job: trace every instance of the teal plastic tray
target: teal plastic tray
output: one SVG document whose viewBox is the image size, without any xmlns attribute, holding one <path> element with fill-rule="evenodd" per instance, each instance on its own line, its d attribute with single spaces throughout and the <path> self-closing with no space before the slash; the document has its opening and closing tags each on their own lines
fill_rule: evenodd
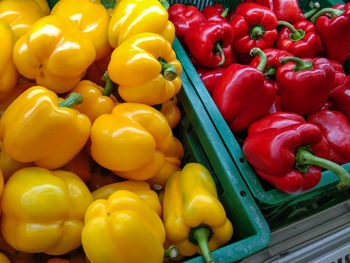
<svg viewBox="0 0 350 263">
<path fill-rule="evenodd" d="M 309 215 L 347 199 L 350 198 L 349 191 L 341 192 L 337 190 L 335 186 L 338 179 L 334 174 L 328 171 L 323 173 L 320 183 L 313 189 L 307 192 L 296 194 L 287 194 L 279 190 L 268 184 L 258 177 L 246 159 L 235 137 L 232 133 L 209 94 L 182 46 L 176 38 L 173 46 L 192 85 L 195 89 L 212 122 L 213 123 L 229 153 L 232 160 L 233 160 L 268 222 L 271 228 L 275 228 Z M 239 1 L 218 0 L 208 1 L 186 0 L 180 1 L 174 0 L 170 0 L 170 4 L 181 3 L 188 5 L 194 5 L 200 9 L 207 5 L 216 3 L 220 3 L 225 7 L 232 9 Z M 328 7 L 341 2 L 336 0 L 322 0 L 318 1 L 322 7 Z M 299 1 L 300 7 L 305 11 L 309 9 L 310 1 Z M 350 164 L 343 166 L 350 172 Z"/>
</svg>

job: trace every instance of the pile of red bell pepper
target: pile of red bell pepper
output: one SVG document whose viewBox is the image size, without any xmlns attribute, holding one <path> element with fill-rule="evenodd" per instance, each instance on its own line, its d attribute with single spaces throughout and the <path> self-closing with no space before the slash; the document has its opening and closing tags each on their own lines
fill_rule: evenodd
<svg viewBox="0 0 350 263">
<path fill-rule="evenodd" d="M 235 9 L 230 11 L 219 4 L 205 7 L 202 11 L 193 6 L 174 4 L 169 9 L 169 18 L 175 25 L 177 37 L 185 47 L 204 84 L 231 130 L 235 134 L 244 134 L 243 153 L 258 175 L 282 191 L 289 193 L 303 192 L 316 186 L 320 182 L 322 168 L 329 169 L 339 176 L 338 188 L 343 189 L 350 187 L 350 176 L 340 165 L 350 162 L 350 77 L 344 73 L 343 65 L 350 56 L 350 3 L 336 5 L 331 8 L 319 9 L 319 5 L 315 4 L 313 9 L 306 13 L 302 13 L 296 0 L 248 0 L 238 4 Z"/>
</svg>

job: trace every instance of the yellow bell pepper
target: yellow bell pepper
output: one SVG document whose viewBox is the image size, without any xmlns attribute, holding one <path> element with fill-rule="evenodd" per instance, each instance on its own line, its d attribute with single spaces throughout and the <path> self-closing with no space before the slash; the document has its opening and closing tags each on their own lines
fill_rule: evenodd
<svg viewBox="0 0 350 263">
<path fill-rule="evenodd" d="M 81 179 L 73 173 L 61 170 L 53 171 L 37 167 L 32 167 L 22 169 L 13 174 L 5 185 L 4 193 L 2 199 L 2 210 L 1 229 L 3 236 L 7 243 L 17 250 L 30 253 L 44 253 L 52 255 L 59 255 L 64 254 L 80 246 L 81 242 L 81 233 L 83 226 L 83 219 L 86 210 L 93 200 L 92 196 L 88 189 Z"/>
<path fill-rule="evenodd" d="M 176 55 L 169 42 L 165 40 L 162 36 L 152 33 L 143 33 L 134 36 L 125 41 L 113 51 L 108 68 L 108 74 L 112 81 L 119 85 L 118 90 L 120 97 L 128 102 L 133 102 L 142 103 L 150 105 L 154 105 L 163 103 L 169 100 L 179 92 L 181 85 L 180 77 L 182 70 L 181 63 L 176 59 Z"/>
<path fill-rule="evenodd" d="M 167 182 L 170 176 L 175 172 L 180 170 L 181 160 L 182 159 L 184 154 L 184 150 L 182 144 L 176 137 L 172 137 L 173 139 L 171 143 L 168 148 L 164 151 L 165 158 L 165 162 L 163 166 L 157 174 L 153 177 L 148 180 L 148 183 L 153 186 L 158 185 L 162 187 L 163 188 L 165 188 Z"/>
<path fill-rule="evenodd" d="M 33 162 L 38 166 L 50 169 L 55 169 L 63 166 L 75 157 L 83 147 L 89 136 L 90 128 L 91 124 L 88 118 L 74 109 L 68 108 L 75 103 L 81 102 L 82 98 L 80 94 L 74 93 L 64 101 L 59 102 L 57 95 L 53 92 L 43 87 L 36 86 L 28 89 L 17 98 L 6 110 L 0 121 L 0 138 L 4 144 L 4 148 L 7 154 L 14 159 L 20 162 Z"/>
<path fill-rule="evenodd" d="M 115 48 L 134 35 L 147 32 L 160 34 L 168 41 L 172 44 L 175 36 L 175 28 L 172 22 L 168 20 L 168 13 L 159 0 L 123 0 L 118 3 L 114 9 L 108 29 L 108 39 L 111 46 Z"/>
<path fill-rule="evenodd" d="M 139 181 L 132 181 L 131 180 L 127 181 L 119 182 L 103 186 L 91 193 L 95 200 L 100 199 L 107 199 L 110 195 L 119 190 L 125 190 L 130 191 L 136 194 L 152 209 L 160 216 L 161 216 L 162 211 L 160 203 L 158 196 L 155 191 L 151 190 L 149 184 L 145 182 Z"/>
<path fill-rule="evenodd" d="M 15 44 L 13 54 L 14 62 L 19 72 L 26 78 L 36 80 L 37 84 L 45 87 L 58 93 L 64 93 L 70 90 L 80 81 L 88 67 L 92 64 L 95 59 L 96 52 L 93 44 L 90 38 L 76 27 L 75 22 L 65 17 L 51 15 L 42 18 L 32 25 L 28 32 L 21 37 Z"/>
<path fill-rule="evenodd" d="M 91 154 L 94 160 L 103 167 L 112 171 L 122 178 L 133 180 L 146 180 L 154 176 L 162 167 L 165 161 L 165 156 L 163 152 L 169 147 L 173 137 L 171 129 L 167 121 L 161 113 L 152 107 L 144 104 L 130 103 L 122 103 L 114 107 L 111 114 L 105 114 L 98 117 L 93 124 L 91 131 Z"/>
<path fill-rule="evenodd" d="M 51 15 L 55 15 L 62 16 L 69 18 L 75 22 L 79 30 L 85 33 L 92 41 L 95 47 L 96 53 L 96 61 L 106 56 L 110 52 L 111 48 L 108 42 L 107 36 L 108 34 L 108 26 L 110 21 L 110 17 L 107 11 L 103 5 L 99 3 L 94 3 L 89 0 L 59 0 L 51 11 Z"/>
<path fill-rule="evenodd" d="M 181 118 L 181 114 L 180 110 L 177 105 L 177 97 L 175 96 L 170 100 L 162 104 L 161 103 L 161 107 L 160 111 L 165 117 L 169 123 L 169 124 L 172 129 L 176 127 L 176 126 L 179 122 Z"/>
<path fill-rule="evenodd" d="M 31 25 L 44 16 L 49 15 L 50 11 L 46 0 L 2 0 L 0 3 L 0 19 L 10 25 L 13 31 L 16 40 L 20 37 L 27 32 Z"/>
<path fill-rule="evenodd" d="M 181 172 L 177 172 L 170 177 L 165 188 L 163 203 L 163 218 L 167 239 L 175 245 L 179 250 L 181 256 L 190 256 L 201 252 L 206 262 L 213 262 L 210 251 L 218 248 L 230 240 L 233 233 L 232 225 L 227 218 L 223 207 L 218 198 L 215 184 L 209 172 L 202 164 L 190 163 L 185 166 Z"/>
<path fill-rule="evenodd" d="M 136 263 L 140 262 L 145 263 L 163 263 L 164 251 L 163 245 L 165 240 L 165 233 L 163 224 L 157 213 L 153 210 L 136 194 L 126 190 L 119 190 L 112 194 L 107 200 L 101 199 L 94 201 L 87 210 L 85 216 L 85 224 L 82 233 L 82 242 L 83 248 L 89 260 L 94 263 Z"/>
<path fill-rule="evenodd" d="M 0 57 L 0 100 L 2 100 L 8 96 L 14 88 L 16 84 L 17 80 L 19 76 L 18 72 L 13 61 L 13 53 L 14 39 L 12 31 L 10 27 L 4 22 L 0 20 L 0 35 L 1 39 L 0 44 L 0 48 L 1 52 Z"/>
<path fill-rule="evenodd" d="M 97 117 L 103 114 L 110 113 L 115 105 L 117 100 L 110 94 L 111 90 L 111 83 L 108 82 L 105 89 L 88 80 L 81 80 L 70 92 L 76 92 L 82 95 L 84 99 L 82 103 L 72 106 L 83 114 L 85 114 L 90 120 L 92 124 Z"/>
<path fill-rule="evenodd" d="M 0 252 L 0 263 L 12 263 L 10 261 L 6 255 Z"/>
</svg>

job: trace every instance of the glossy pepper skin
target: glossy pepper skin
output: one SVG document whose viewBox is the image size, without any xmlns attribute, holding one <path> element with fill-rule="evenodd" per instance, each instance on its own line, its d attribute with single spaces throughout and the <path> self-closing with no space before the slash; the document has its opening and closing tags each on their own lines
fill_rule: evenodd
<svg viewBox="0 0 350 263">
<path fill-rule="evenodd" d="M 161 104 L 160 112 L 162 113 L 167 120 L 171 128 L 174 129 L 177 125 L 179 122 L 181 118 L 181 114 L 180 110 L 177 105 L 177 97 L 175 96 L 167 102 Z"/>
<path fill-rule="evenodd" d="M 232 63 L 232 54 L 231 43 L 234 36 L 234 32 L 230 24 L 226 22 L 220 21 L 207 21 L 207 22 L 199 24 L 194 25 L 188 29 L 184 37 L 184 41 L 190 52 L 197 61 L 201 66 L 217 68 L 215 67 L 226 67 Z"/>
<path fill-rule="evenodd" d="M 30 253 L 44 253 L 52 255 L 59 255 L 64 254 L 80 246 L 84 215 L 87 208 L 93 200 L 92 196 L 88 189 L 78 176 L 70 172 L 61 170 L 53 171 L 37 167 L 23 168 L 12 175 L 5 186 L 2 201 L 2 212 L 1 229 L 3 236 L 7 243 L 17 250 Z"/>
<path fill-rule="evenodd" d="M 43 87 L 35 86 L 30 88 L 20 95 L 7 109 L 1 119 L 0 124 L 0 137 L 4 144 L 4 148 L 8 155 L 19 162 L 33 162 L 38 166 L 50 169 L 56 169 L 68 163 L 83 147 L 89 136 L 91 123 L 88 118 L 74 109 L 70 109 L 67 104 L 59 103 L 59 99 L 55 93 Z"/>
<path fill-rule="evenodd" d="M 329 97 L 329 101 L 333 104 L 336 109 L 346 115 L 346 116 L 350 121 L 350 76 L 347 76 L 343 82 L 343 83 L 339 85 L 330 92 Z"/>
<path fill-rule="evenodd" d="M 86 70 L 95 59 L 95 48 L 90 38 L 83 33 L 79 31 L 74 22 L 67 18 L 59 16 L 50 15 L 42 18 L 32 25 L 28 32 L 19 39 L 15 44 L 13 54 L 14 62 L 20 74 L 29 79 L 36 80 L 36 83 L 56 92 L 57 93 L 64 93 L 72 89 L 80 80 L 84 75 Z"/>
<path fill-rule="evenodd" d="M 91 129 L 91 154 L 94 160 L 103 167 L 112 171 L 121 177 L 126 179 L 137 180 L 146 180 L 152 177 L 161 169 L 164 164 L 165 159 L 164 152 L 169 146 L 172 140 L 173 135 L 170 127 L 167 121 L 161 113 L 152 107 L 147 105 L 134 103 L 123 103 L 114 107 L 111 114 L 106 114 L 102 115 L 96 119 Z"/>
<path fill-rule="evenodd" d="M 212 5 L 204 7 L 204 9 L 200 12 L 203 14 L 207 21 L 218 21 L 227 22 L 228 10 L 229 9 L 224 9 L 222 5 L 218 3 Z"/>
<path fill-rule="evenodd" d="M 336 111 L 325 110 L 321 110 L 312 114 L 308 117 L 308 121 L 318 126 L 321 131 L 323 135 L 327 140 L 330 146 L 331 151 L 330 156 L 330 160 L 341 165 L 350 162 L 350 125 L 348 120 L 345 115 L 340 112 Z"/>
<path fill-rule="evenodd" d="M 300 20 L 293 25 L 287 22 L 283 21 L 279 21 L 278 24 L 284 26 L 278 35 L 276 42 L 276 48 L 286 50 L 293 54 L 294 56 L 302 58 L 312 58 L 316 56 L 318 49 L 318 45 L 319 37 L 316 32 L 316 28 L 314 24 L 306 20 Z"/>
<path fill-rule="evenodd" d="M 338 61 L 334 60 L 329 60 L 331 63 L 335 71 L 335 76 L 332 85 L 331 84 L 332 88 L 330 89 L 334 90 L 333 89 L 340 85 L 343 85 L 346 80 L 347 77 L 342 66 Z M 350 82 L 349 83 L 350 85 Z"/>
<path fill-rule="evenodd" d="M 216 86 L 216 85 L 223 74 L 225 68 L 221 67 L 220 68 L 209 70 L 201 68 L 197 69 L 197 73 L 198 73 L 204 85 L 207 89 L 210 95 L 211 94 L 212 94 Z"/>
<path fill-rule="evenodd" d="M 170 43 L 160 35 L 152 33 L 144 33 L 135 35 L 124 42 L 114 50 L 108 68 L 108 74 L 112 81 L 119 85 L 118 90 L 120 97 L 128 102 L 133 102 L 142 103 L 150 105 L 154 105 L 163 103 L 169 100 L 178 93 L 181 87 L 181 82 L 180 77 L 182 70 L 181 63 L 176 59 L 176 55 Z"/>
<path fill-rule="evenodd" d="M 172 5 L 171 5 L 169 9 L 168 10 L 169 15 L 169 19 L 174 25 L 177 38 L 182 42 L 185 34 L 189 29 L 191 27 L 194 25 L 203 23 L 207 20 L 206 19 L 202 13 L 194 6 L 186 6 L 182 4 L 176 3 Z"/>
<path fill-rule="evenodd" d="M 0 100 L 2 100 L 9 96 L 16 85 L 17 80 L 19 76 L 18 72 L 14 63 L 12 55 L 13 55 L 14 37 L 11 28 L 4 22 L 0 20 L 0 32 L 1 40 L 0 47 L 1 51 L 0 60 Z"/>
<path fill-rule="evenodd" d="M 238 5 L 235 10 L 229 22 L 233 28 L 235 34 L 234 38 L 232 42 L 232 47 L 237 51 L 241 53 L 249 53 L 252 48 L 256 47 L 262 49 L 270 48 L 276 40 L 277 36 L 277 19 L 275 15 L 271 10 L 264 6 L 255 3 L 249 2 L 243 2 Z"/>
<path fill-rule="evenodd" d="M 145 1 L 141 0 L 123 0 L 116 5 L 112 15 L 108 30 L 108 39 L 111 46 L 115 48 L 134 35 L 147 32 L 159 34 L 172 44 L 175 36 L 175 28 L 172 22 L 168 20 L 168 13 L 167 11 L 158 0 L 149 0 Z"/>
<path fill-rule="evenodd" d="M 276 75 L 276 79 L 279 91 L 282 110 L 296 113 L 303 115 L 312 113 L 318 110 L 326 103 L 328 96 L 335 74 L 334 69 L 330 62 L 325 58 L 301 59 L 294 57 L 286 57 L 281 60 L 282 64 L 288 63 L 287 64 L 279 68 Z"/>
<path fill-rule="evenodd" d="M 332 170 L 342 179 L 338 184 L 338 189 L 346 189 L 350 184 L 350 177 L 344 168 L 336 164 L 325 159 L 317 158 L 325 154 L 323 147 L 315 147 L 323 138 L 321 130 L 315 125 L 310 123 L 300 123 L 277 129 L 268 129 L 249 135 L 246 139 L 243 145 L 243 153 L 258 175 L 282 191 L 289 193 L 294 193 L 303 192 L 313 188 L 317 185 L 321 177 L 321 167 Z"/>
<path fill-rule="evenodd" d="M 195 163 L 187 163 L 181 172 L 174 173 L 169 179 L 165 189 L 163 203 L 163 220 L 166 232 L 167 240 L 178 248 L 181 256 L 190 256 L 201 252 L 204 257 L 206 262 L 214 262 L 207 260 L 212 257 L 210 256 L 210 251 L 218 248 L 230 240 L 233 234 L 233 230 L 232 225 L 226 216 L 225 211 L 217 196 L 216 187 L 212 177 L 208 170 L 203 165 Z M 206 246 L 200 248 L 196 243 L 198 231 L 206 231 L 210 238 L 206 237 Z"/>
<path fill-rule="evenodd" d="M 117 191 L 124 190 L 130 191 L 136 194 L 153 210 L 161 217 L 162 212 L 162 208 L 157 194 L 155 191 L 151 190 L 150 186 L 147 182 L 128 180 L 126 181 L 118 182 L 111 184 L 105 185 L 91 193 L 95 200 L 102 199 L 108 199 L 113 193 Z"/>
<path fill-rule="evenodd" d="M 154 263 L 163 262 L 164 252 L 163 244 L 165 240 L 165 232 L 163 224 L 160 218 L 155 211 L 150 208 L 143 200 L 134 193 L 124 190 L 119 190 L 114 193 L 106 200 L 101 199 L 93 202 L 86 211 L 85 218 L 85 225 L 82 234 L 82 244 L 87 257 L 91 262 L 98 263 L 112 263 L 116 262 L 123 263 L 135 262 Z"/>
<path fill-rule="evenodd" d="M 106 9 L 102 4 L 98 3 L 94 3 L 88 0 L 59 0 L 51 11 L 51 15 L 56 15 L 66 17 L 70 19 L 75 22 L 79 30 L 86 34 L 92 41 L 94 45 L 96 53 L 95 61 L 104 58 L 111 51 L 111 47 L 109 45 L 107 35 L 108 37 L 108 26 L 110 21 L 110 17 Z"/>
<path fill-rule="evenodd" d="M 311 22 L 315 23 L 317 31 L 322 42 L 327 58 L 336 60 L 342 64 L 344 64 L 346 59 L 350 56 L 350 3 L 345 4 L 337 4 L 331 8 L 327 8 L 323 9 L 318 12 L 311 18 Z"/>
<path fill-rule="evenodd" d="M 264 115 L 269 109 L 274 102 L 276 91 L 275 87 L 267 82 L 262 71 L 265 67 L 266 61 L 266 56 L 260 49 L 254 49 L 252 54 L 261 56 L 261 62 L 258 67 L 258 69 L 247 65 L 233 64 L 226 69 L 218 82 L 212 95 L 214 101 L 223 117 L 228 124 L 232 132 L 238 132 L 243 130 L 248 127 L 249 124 Z"/>
<path fill-rule="evenodd" d="M 41 0 L 2 0 L 0 3 L 0 19 L 10 25 L 13 31 L 15 39 L 19 39 L 22 35 L 26 33 L 33 23 L 45 16 L 50 14 L 50 10 L 47 1 Z"/>
</svg>

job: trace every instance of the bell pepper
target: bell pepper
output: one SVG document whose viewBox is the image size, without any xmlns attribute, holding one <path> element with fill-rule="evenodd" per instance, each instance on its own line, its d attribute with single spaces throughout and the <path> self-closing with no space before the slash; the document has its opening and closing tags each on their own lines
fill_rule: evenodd
<svg viewBox="0 0 350 263">
<path fill-rule="evenodd" d="M 4 254 L 0 252 L 0 262 L 3 263 L 11 263 L 11 262 L 8 257 Z"/>
<path fill-rule="evenodd" d="M 295 23 L 301 20 L 305 20 L 305 17 L 298 5 L 298 0 L 256 0 L 257 3 L 265 6 L 271 9 L 275 14 L 278 20 L 287 21 L 294 24 Z"/>
<path fill-rule="evenodd" d="M 222 205 L 218 199 L 215 183 L 210 173 L 203 165 L 194 163 L 187 163 L 181 172 L 174 173 L 169 179 L 165 189 L 163 203 L 163 220 L 166 232 L 167 240 L 179 249 L 179 254 L 183 256 L 191 256 L 197 253 L 201 253 L 206 262 L 213 262 L 210 251 L 218 248 L 230 240 L 233 234 L 233 228 L 231 222 L 227 219 L 225 211 Z"/>
<path fill-rule="evenodd" d="M 14 62 L 20 74 L 29 79 L 35 79 L 37 84 L 41 85 L 58 93 L 64 93 L 72 89 L 80 80 L 84 75 L 86 70 L 95 59 L 95 49 L 93 44 L 89 37 L 85 34 L 79 31 L 74 22 L 67 18 L 58 16 L 51 15 L 42 18 L 32 25 L 30 29 L 15 43 L 13 54 Z"/>
<path fill-rule="evenodd" d="M 316 56 L 318 49 L 318 45 L 319 37 L 316 32 L 316 28 L 314 24 L 306 20 L 300 20 L 293 25 L 285 21 L 278 21 L 278 25 L 284 26 L 278 35 L 276 42 L 276 47 L 280 49 L 288 51 L 297 57 L 308 58 L 312 58 Z"/>
<path fill-rule="evenodd" d="M 279 95 L 277 95 L 275 96 L 275 100 L 274 102 L 266 114 L 267 115 L 274 113 L 283 111 L 280 104 L 280 99 Z"/>
<path fill-rule="evenodd" d="M 325 110 L 321 110 L 312 114 L 308 117 L 308 121 L 318 126 L 321 131 L 323 135 L 327 140 L 330 146 L 331 151 L 330 154 L 330 160 L 341 165 L 350 162 L 350 125 L 348 120 L 345 115 L 340 112 L 336 111 Z"/>
<path fill-rule="evenodd" d="M 38 166 L 50 169 L 55 169 L 61 167 L 73 159 L 76 154 L 82 149 L 89 136 L 91 123 L 88 118 L 74 109 L 68 108 L 75 103 L 81 102 L 82 98 L 80 94 L 74 93 L 64 101 L 59 102 L 57 95 L 53 92 L 43 87 L 36 86 L 28 89 L 17 98 L 7 109 L 1 119 L 0 124 L 0 138 L 3 142 L 6 153 L 12 158 L 20 162 L 33 162 Z"/>
<path fill-rule="evenodd" d="M 227 22 L 228 8 L 224 9 L 222 5 L 218 3 L 212 5 L 204 7 L 204 8 L 201 12 L 208 22 L 209 21 L 218 21 Z"/>
<path fill-rule="evenodd" d="M 111 51 L 108 55 L 101 59 L 96 61 L 90 65 L 85 74 L 84 79 L 89 80 L 95 83 L 100 86 L 104 86 L 105 85 L 105 81 L 103 79 L 105 73 L 106 73 L 112 52 Z"/>
<path fill-rule="evenodd" d="M 24 168 L 14 173 L 5 185 L 2 201 L 2 214 L 1 229 L 3 236 L 7 243 L 17 250 L 30 253 L 44 253 L 52 255 L 59 255 L 64 254 L 80 246 L 81 240 L 81 233 L 83 226 L 83 219 L 85 211 L 93 200 L 92 196 L 88 189 L 81 179 L 73 173 L 61 170 L 51 171 L 43 168 L 35 167 Z"/>
<path fill-rule="evenodd" d="M 168 10 L 169 15 L 169 19 L 174 25 L 177 38 L 182 42 L 185 34 L 191 26 L 198 24 L 205 23 L 206 19 L 200 11 L 194 6 L 186 6 L 182 4 L 176 3 L 175 2 Z"/>
<path fill-rule="evenodd" d="M 70 171 L 74 173 L 80 177 L 85 183 L 90 179 L 91 175 L 90 160 L 89 156 L 86 151 L 84 147 L 69 163 L 65 165 L 63 169 L 66 170 Z"/>
<path fill-rule="evenodd" d="M 0 3 L 0 19 L 10 25 L 11 29 L 12 28 L 15 40 L 19 39 L 22 35 L 26 33 L 33 23 L 45 16 L 50 14 L 50 10 L 46 0 L 2 0 Z"/>
<path fill-rule="evenodd" d="M 4 99 L 10 95 L 15 87 L 19 75 L 15 66 L 12 58 L 13 54 L 14 39 L 12 31 L 10 27 L 4 22 L 0 20 L 0 30 L 1 40 L 0 47 L 2 54 L 0 60 L 0 100 Z"/>
<path fill-rule="evenodd" d="M 331 63 L 325 58 L 301 59 L 294 57 L 284 57 L 280 62 L 285 65 L 279 68 L 276 75 L 276 79 L 279 91 L 281 103 L 281 107 L 286 111 L 297 113 L 303 115 L 312 113 L 320 109 L 324 105 L 327 100 L 330 89 L 335 76 L 335 72 Z"/>
<path fill-rule="evenodd" d="M 9 258 L 11 263 L 36 263 L 33 255 L 34 254 L 26 253 L 18 251 L 12 247 L 8 244 L 6 242 L 0 232 L 0 243 L 1 251 Z M 1 259 L 0 262 L 2 262 Z"/>
<path fill-rule="evenodd" d="M 161 217 L 162 212 L 162 208 L 158 196 L 156 192 L 150 189 L 150 185 L 146 182 L 129 180 L 127 181 L 118 182 L 111 184 L 105 185 L 91 193 L 95 200 L 102 199 L 108 199 L 110 195 L 117 191 L 124 190 L 130 191 L 136 194 L 153 210 Z"/>
<path fill-rule="evenodd" d="M 268 129 L 249 135 L 246 139 L 243 145 L 243 152 L 248 161 L 253 167 L 256 173 L 265 180 L 286 193 L 296 193 L 306 191 L 316 186 L 320 180 L 322 168 L 329 169 L 339 177 L 338 188 L 343 190 L 350 186 L 350 176 L 344 168 L 328 160 L 318 157 L 325 154 L 324 147 L 314 147 L 321 142 L 323 137 L 321 131 L 316 125 L 309 123 L 300 123 L 277 129 Z"/>
<path fill-rule="evenodd" d="M 96 119 L 91 129 L 91 154 L 94 160 L 103 167 L 112 171 L 122 178 L 134 180 L 146 180 L 154 176 L 162 167 L 165 161 L 164 151 L 168 148 L 172 140 L 173 135 L 170 127 L 164 116 L 158 111 L 152 107 L 144 104 L 130 103 L 122 103 L 114 107 L 111 114 L 103 114 Z"/>
<path fill-rule="evenodd" d="M 262 51 L 266 54 L 267 60 L 266 65 L 263 72 L 266 79 L 272 80 L 276 80 L 276 75 L 277 69 L 284 65 L 280 63 L 280 59 L 287 56 L 294 56 L 289 51 L 272 48 L 269 48 Z M 251 61 L 250 65 L 253 67 L 258 67 L 258 66 L 260 62 L 260 56 L 255 56 L 253 60 Z"/>
<path fill-rule="evenodd" d="M 62 16 L 70 19 L 75 22 L 79 30 L 86 34 L 91 39 L 96 51 L 96 56 L 95 61 L 104 58 L 111 50 L 108 41 L 108 26 L 110 21 L 110 17 L 106 9 L 102 4 L 98 3 L 94 3 L 88 0 L 59 0 L 50 13 L 53 15 Z"/>
<path fill-rule="evenodd" d="M 160 112 L 162 113 L 167 120 L 171 128 L 174 129 L 177 125 L 179 122 L 181 118 L 181 114 L 180 110 L 177 105 L 177 98 L 175 95 L 173 98 L 166 102 L 161 104 Z"/>
<path fill-rule="evenodd" d="M 218 21 L 209 21 L 200 24 L 196 24 L 190 27 L 185 34 L 184 41 L 186 45 L 190 52 L 197 61 L 201 66 L 210 67 L 226 67 L 232 63 L 232 54 L 231 43 L 234 36 L 234 32 L 230 24 L 226 22 Z"/>
<path fill-rule="evenodd" d="M 212 97 L 223 117 L 228 124 L 232 132 L 238 132 L 244 130 L 252 122 L 263 116 L 269 109 L 273 103 L 276 95 L 276 90 L 274 86 L 269 84 L 265 79 L 263 71 L 266 64 L 266 55 L 259 48 L 254 48 L 251 52 L 252 55 L 260 55 L 260 63 L 258 67 L 254 68 L 250 66 L 237 64 L 233 64 L 226 69 L 218 82 L 212 95 Z"/>
<path fill-rule="evenodd" d="M 108 30 L 108 39 L 111 46 L 115 48 L 134 35 L 147 32 L 159 34 L 171 44 L 173 43 L 175 35 L 175 28 L 172 22 L 168 20 L 168 13 L 159 0 L 149 0 L 145 1 L 141 0 L 123 0 L 115 6 L 110 22 Z"/>
<path fill-rule="evenodd" d="M 332 86 L 331 88 L 332 90 L 338 86 L 343 84 L 345 81 L 347 76 L 346 75 L 342 66 L 338 61 L 334 60 L 329 60 L 331 63 L 335 71 L 335 76 L 333 82 L 331 86 Z"/>
<path fill-rule="evenodd" d="M 149 179 L 148 182 L 152 187 L 157 189 L 158 188 L 164 189 L 167 182 L 170 176 L 175 172 L 180 170 L 181 161 L 184 155 L 184 151 L 182 143 L 175 137 L 172 137 L 172 141 L 168 147 L 164 152 L 165 157 L 165 161 L 163 166 L 156 175 Z"/>
<path fill-rule="evenodd" d="M 66 97 L 67 97 L 73 92 L 80 93 L 83 97 L 83 102 L 79 104 L 72 106 L 72 107 L 88 117 L 92 124 L 97 117 L 103 114 L 111 112 L 116 103 L 116 100 L 112 94 L 111 96 L 112 88 L 112 83 L 108 78 L 106 85 L 104 89 L 103 88 L 88 80 L 83 80 L 78 83 L 70 92 Z"/>
<path fill-rule="evenodd" d="M 232 47 L 237 51 L 241 53 L 249 53 L 252 48 L 256 47 L 262 49 L 270 48 L 274 43 L 277 37 L 277 19 L 274 13 L 268 8 L 255 3 L 249 2 L 243 2 L 238 5 L 235 10 L 229 22 L 233 28 L 235 33 L 234 38 L 232 42 Z"/>
<path fill-rule="evenodd" d="M 112 81 L 119 85 L 118 92 L 122 99 L 128 102 L 133 102 L 142 103 L 150 105 L 154 105 L 163 103 L 169 100 L 178 93 L 181 87 L 181 82 L 180 77 L 182 70 L 180 62 L 176 59 L 176 55 L 169 42 L 165 40 L 162 36 L 152 33 L 141 33 L 130 38 L 117 47 L 112 54 L 111 60 L 108 67 L 108 74 Z"/>
<path fill-rule="evenodd" d="M 165 239 L 165 232 L 163 224 L 157 213 L 153 210 L 136 194 L 126 190 L 119 190 L 114 193 L 106 200 L 101 199 L 93 202 L 86 211 L 85 218 L 85 225 L 82 232 L 82 244 L 87 257 L 91 262 L 98 263 L 111 263 L 115 262 L 122 263 L 136 262 L 151 263 L 163 262 L 164 254 L 164 250 L 163 246 Z"/>
<path fill-rule="evenodd" d="M 326 8 L 319 11 L 312 17 L 310 21 L 316 25 L 316 29 L 322 42 L 327 58 L 336 60 L 342 64 L 345 64 L 346 59 L 350 57 L 350 3 L 345 4 L 339 4 L 335 5 L 331 8 Z"/>
<path fill-rule="evenodd" d="M 211 94 L 212 94 L 216 86 L 216 85 L 223 74 L 224 70 L 224 68 L 223 67 L 219 67 L 219 68 L 211 70 L 209 70 L 201 68 L 197 69 L 197 71 L 204 85 L 207 89 L 210 95 Z"/>
<path fill-rule="evenodd" d="M 337 87 L 332 90 L 331 91 L 329 95 L 329 101 L 333 104 L 334 108 L 346 115 L 346 116 L 350 121 L 350 76 L 347 76 L 343 82 L 344 83 L 337 86 Z"/>
</svg>

